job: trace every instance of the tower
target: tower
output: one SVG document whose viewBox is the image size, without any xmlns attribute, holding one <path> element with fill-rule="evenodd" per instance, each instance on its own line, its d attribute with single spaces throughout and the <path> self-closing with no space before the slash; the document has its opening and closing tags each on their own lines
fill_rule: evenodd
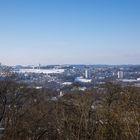
<svg viewBox="0 0 140 140">
<path fill-rule="evenodd" d="M 39 64 L 38 67 L 39 71 L 41 67 L 41 64 Z"/>
<path fill-rule="evenodd" d="M 87 80 L 88 76 L 88 70 L 86 68 L 85 73 L 85 77 Z"/>
<path fill-rule="evenodd" d="M 118 79 L 123 79 L 124 75 L 123 71 L 118 71 Z"/>
</svg>

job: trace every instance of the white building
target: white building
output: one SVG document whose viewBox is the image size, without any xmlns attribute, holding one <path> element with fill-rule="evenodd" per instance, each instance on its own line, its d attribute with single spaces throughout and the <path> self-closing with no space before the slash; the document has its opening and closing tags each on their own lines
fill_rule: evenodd
<svg viewBox="0 0 140 140">
<path fill-rule="evenodd" d="M 124 72 L 122 71 L 118 71 L 118 79 L 123 79 L 124 75 Z"/>
<path fill-rule="evenodd" d="M 87 80 L 88 76 L 88 70 L 86 68 L 85 73 L 85 77 Z"/>
<path fill-rule="evenodd" d="M 137 81 L 140 81 L 140 78 L 137 78 Z"/>
<path fill-rule="evenodd" d="M 64 82 L 63 85 L 68 85 L 66 86 L 72 85 L 72 82 Z"/>
<path fill-rule="evenodd" d="M 93 81 L 90 79 L 86 79 L 82 77 L 77 77 L 75 80 L 75 82 L 86 83 L 91 83 Z"/>
</svg>

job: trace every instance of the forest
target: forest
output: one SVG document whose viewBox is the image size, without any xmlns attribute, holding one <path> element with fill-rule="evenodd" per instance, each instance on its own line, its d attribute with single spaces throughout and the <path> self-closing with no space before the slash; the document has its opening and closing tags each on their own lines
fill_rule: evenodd
<svg viewBox="0 0 140 140">
<path fill-rule="evenodd" d="M 25 85 L 10 79 L 0 80 L 0 128 L 4 128 L 0 135 L 2 140 L 140 140 L 140 89 L 135 87 L 124 87 L 111 83 L 106 83 L 102 88 L 85 91 L 74 92 L 70 94 L 66 94 L 62 97 L 57 100 L 50 100 L 51 95 L 52 97 L 51 91 L 47 91 L 43 89 L 38 90 L 29 88 Z"/>
</svg>

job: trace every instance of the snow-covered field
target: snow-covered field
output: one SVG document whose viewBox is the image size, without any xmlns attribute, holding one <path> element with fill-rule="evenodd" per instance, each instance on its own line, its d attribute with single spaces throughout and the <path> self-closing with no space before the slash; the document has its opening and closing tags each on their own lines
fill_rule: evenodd
<svg viewBox="0 0 140 140">
<path fill-rule="evenodd" d="M 59 74 L 64 72 L 66 70 L 62 69 L 21 69 L 17 72 L 20 73 L 37 73 L 50 74 Z"/>
</svg>

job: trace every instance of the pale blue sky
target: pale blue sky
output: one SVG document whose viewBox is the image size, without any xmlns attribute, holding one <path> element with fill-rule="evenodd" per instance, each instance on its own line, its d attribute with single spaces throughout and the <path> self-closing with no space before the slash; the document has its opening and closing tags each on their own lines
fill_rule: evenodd
<svg viewBox="0 0 140 140">
<path fill-rule="evenodd" d="M 5 64 L 11 65 L 22 64 L 24 65 L 29 64 L 78 64 L 76 63 L 85 64 L 140 64 L 140 0 L 0 0 L 0 61 Z"/>
</svg>

